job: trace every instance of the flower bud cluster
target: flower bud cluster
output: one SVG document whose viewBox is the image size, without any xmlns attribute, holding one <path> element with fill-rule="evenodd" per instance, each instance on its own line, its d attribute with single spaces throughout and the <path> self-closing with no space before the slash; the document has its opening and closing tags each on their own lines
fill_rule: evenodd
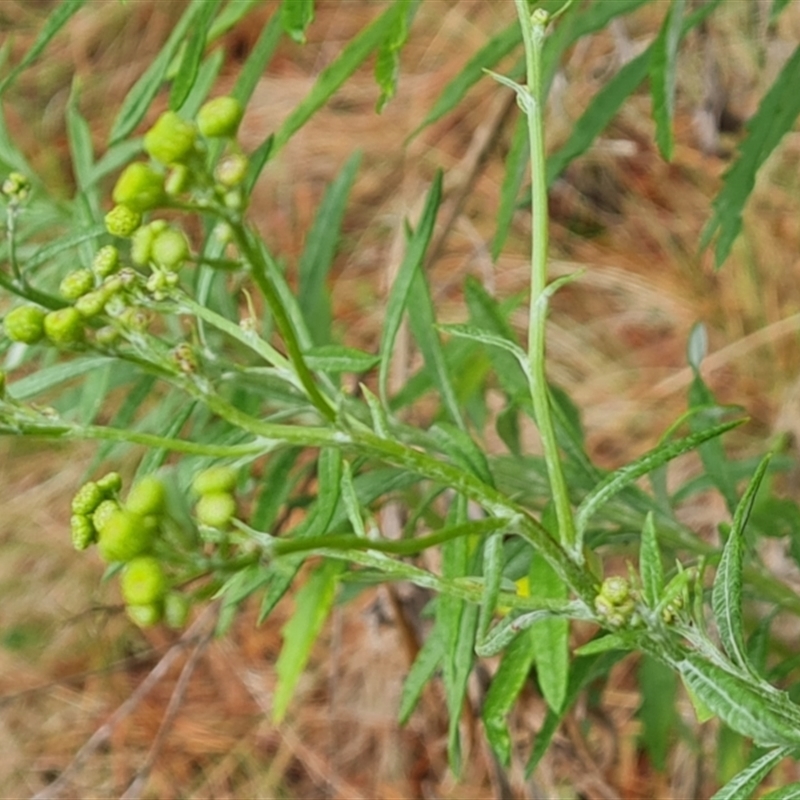
<svg viewBox="0 0 800 800">
<path fill-rule="evenodd" d="M 629 581 L 625 578 L 618 576 L 612 576 L 604 580 L 599 593 L 594 600 L 595 609 L 609 627 L 616 628 L 622 627 L 631 621 L 635 613 L 636 599 Z"/>
</svg>

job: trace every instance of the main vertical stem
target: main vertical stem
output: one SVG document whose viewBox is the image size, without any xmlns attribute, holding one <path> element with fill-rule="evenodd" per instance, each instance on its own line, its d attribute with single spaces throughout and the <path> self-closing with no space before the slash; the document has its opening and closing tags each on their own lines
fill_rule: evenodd
<svg viewBox="0 0 800 800">
<path fill-rule="evenodd" d="M 540 433 L 557 520 L 560 544 L 580 562 L 581 554 L 576 552 L 576 534 L 573 514 L 552 419 L 549 394 L 545 370 L 545 360 L 547 301 L 546 295 L 549 225 L 543 119 L 542 52 L 548 18 L 548 13 L 539 8 L 531 14 L 527 0 L 515 0 L 525 46 L 528 98 L 522 105 L 527 117 L 531 160 L 532 225 L 528 357 L 531 395 L 537 424 Z"/>
</svg>

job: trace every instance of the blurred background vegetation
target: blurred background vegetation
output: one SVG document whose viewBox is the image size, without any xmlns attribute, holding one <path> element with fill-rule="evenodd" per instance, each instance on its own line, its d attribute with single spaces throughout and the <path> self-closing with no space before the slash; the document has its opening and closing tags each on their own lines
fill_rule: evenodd
<svg viewBox="0 0 800 800">
<path fill-rule="evenodd" d="M 745 212 L 745 229 L 721 273 L 697 247 L 709 205 L 759 99 L 800 37 L 800 4 L 793 2 L 773 25 L 767 2 L 723 3 L 703 27 L 686 38 L 678 81 L 675 154 L 669 165 L 657 153 L 648 96 L 634 95 L 589 152 L 573 163 L 552 189 L 552 258 L 556 276 L 581 265 L 588 272 L 554 298 L 549 333 L 550 376 L 581 407 L 591 455 L 604 467 L 616 467 L 653 445 L 684 408 L 691 374 L 684 358 L 688 332 L 699 319 L 708 327 L 711 353 L 703 374 L 721 402 L 744 406 L 752 421 L 730 439 L 742 454 L 758 451 L 774 436 L 800 441 L 800 132 L 790 133 L 764 168 Z M 498 772 L 469 712 L 463 720 L 469 752 L 464 773 L 455 780 L 446 767 L 446 721 L 433 688 L 404 730 L 396 724 L 400 687 L 418 643 L 396 595 L 379 588 L 338 609 L 318 645 L 286 722 L 276 729 L 267 717 L 284 608 L 257 629 L 252 613 L 240 618 L 230 636 L 207 647 L 151 772 L 146 798 L 349 797 L 702 797 L 739 767 L 742 742 L 711 724 L 699 728 L 688 705 L 679 707 L 681 736 L 661 744 L 663 765 L 643 755 L 643 724 L 637 659 L 622 660 L 589 703 L 576 707 L 533 779 Z M 361 70 L 266 169 L 253 199 L 250 217 L 290 266 L 295 264 L 322 193 L 356 147 L 364 154 L 344 223 L 345 234 L 333 273 L 335 324 L 349 344 L 372 350 L 381 330 L 381 304 L 399 258 L 404 218 L 418 207 L 437 166 L 446 169 L 447 225 L 431 275 L 441 322 L 460 320 L 462 279 L 472 274 L 501 296 L 512 296 L 527 284 L 528 215 L 518 213 L 504 252 L 494 264 L 488 251 L 513 124 L 511 98 L 487 78 L 471 91 L 467 102 L 408 142 L 407 138 L 471 55 L 513 18 L 512 4 L 472 0 L 425 0 L 403 54 L 399 93 L 380 116 L 375 113 L 376 91 L 369 69 Z M 0 440 L 0 742 L 0 796 L 28 796 L 52 779 L 175 642 L 175 633 L 135 630 L 125 618 L 116 591 L 99 584 L 101 562 L 75 556 L 68 537 L 69 499 L 92 463 L 92 448 Z M 99 0 L 87 5 L 2 99 L 8 132 L 57 196 L 69 197 L 73 188 L 65 126 L 65 110 L 73 80 L 81 85 L 81 107 L 98 146 L 105 141 L 119 100 L 147 67 L 185 7 L 185 2 Z M 320 3 L 305 47 L 283 41 L 241 126 L 244 145 L 253 148 L 284 118 L 346 41 L 377 13 L 374 0 Z M 571 49 L 554 83 L 548 113 L 548 143 L 557 148 L 597 89 L 654 38 L 664 12 L 653 2 Z M 82 771 L 83 797 L 105 797 L 140 765 L 153 740 L 185 657 L 181 657 Z M 8 35 L 9 63 L 18 61 L 56 3 L 6 0 L 0 4 L 0 29 Z M 243 25 L 227 34 L 221 92 L 230 85 L 276 3 L 268 1 Z M 698 531 L 713 531 L 726 512 L 710 493 L 683 510 L 685 521 Z M 532 693 L 516 709 L 511 726 L 520 741 L 529 742 L 545 711 Z M 683 480 L 698 470 L 694 456 L 673 467 Z M 784 489 L 797 498 L 796 475 Z"/>
</svg>

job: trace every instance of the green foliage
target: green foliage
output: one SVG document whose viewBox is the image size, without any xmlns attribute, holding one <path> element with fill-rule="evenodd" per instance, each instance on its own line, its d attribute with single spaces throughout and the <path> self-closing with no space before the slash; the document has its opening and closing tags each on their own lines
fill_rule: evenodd
<svg viewBox="0 0 800 800">
<path fill-rule="evenodd" d="M 721 438 L 738 425 L 700 376 L 707 345 L 704 327 L 694 328 L 687 352 L 693 375 L 686 413 L 648 453 L 609 473 L 595 465 L 587 452 L 579 411 L 564 392 L 546 382 L 545 323 L 550 301 L 575 275 L 549 278 L 547 190 L 570 162 L 586 151 L 648 77 L 657 146 L 667 160 L 674 150 L 675 83 L 684 39 L 720 5 L 712 1 L 689 13 L 683 0 L 670 2 L 654 42 L 612 76 L 589 102 L 560 150 L 544 153 L 543 116 L 548 90 L 565 51 L 647 1 L 541 2 L 531 16 L 527 0 L 504 4 L 509 23 L 474 53 L 433 104 L 415 133 L 459 107 L 485 73 L 511 55 L 511 77 L 492 74 L 518 101 L 491 254 L 497 257 L 509 230 L 531 159 L 532 247 L 527 344 L 521 347 L 510 320 L 522 299 L 494 297 L 475 277 L 464 282 L 467 323 L 440 325 L 426 270 L 444 191 L 443 172 L 435 172 L 419 217 L 407 223 L 404 255 L 386 301 L 381 338 L 374 354 L 345 344 L 333 320 L 330 285 L 361 157 L 357 149 L 325 191 L 296 265 L 273 252 L 248 218 L 248 202 L 262 169 L 373 55 L 380 111 L 402 87 L 399 65 L 420 3 L 416 0 L 385 1 L 371 23 L 344 43 L 301 102 L 254 152 L 246 154 L 236 134 L 247 105 L 282 36 L 301 45 L 314 21 L 314 0 L 284 0 L 265 25 L 228 95 L 211 96 L 225 56 L 214 43 L 260 4 L 191 1 L 158 54 L 116 109 L 106 153 L 98 159 L 73 85 L 66 120 L 76 191 L 67 202 L 55 202 L 0 122 L 0 173 L 5 227 L 0 434 L 98 442 L 97 462 L 125 463 L 134 445 L 145 448 L 124 503 L 116 472 L 82 484 L 72 501 L 71 536 L 77 550 L 97 550 L 119 579 L 129 618 L 139 625 L 184 626 L 193 607 L 218 597 L 220 635 L 251 597 L 259 603 L 261 624 L 287 594 L 293 603 L 277 665 L 273 720 L 282 721 L 331 611 L 343 585 L 402 580 L 431 591 L 433 622 L 406 680 L 398 715 L 407 722 L 429 682 L 441 679 L 448 716 L 448 755 L 455 771 L 463 759 L 460 725 L 472 674 L 500 654 L 480 711 L 489 744 L 504 766 L 516 758 L 508 723 L 522 692 L 538 692 L 549 708 L 526 763 L 533 772 L 574 703 L 630 652 L 638 654 L 643 747 L 659 770 L 679 729 L 676 708 L 681 679 L 702 720 L 716 716 L 743 742 L 763 747 L 714 797 L 752 797 L 774 766 L 800 751 L 800 709 L 788 694 L 798 667 L 770 649 L 770 622 L 780 612 L 800 614 L 797 597 L 760 563 L 752 543 L 760 535 L 783 537 L 800 554 L 800 510 L 772 492 L 773 473 L 792 466 L 779 456 L 734 461 Z M 800 54 L 796 51 L 764 96 L 714 204 L 704 242 L 717 235 L 717 265 L 729 254 L 758 171 L 800 114 Z M 733 517 L 718 547 L 679 522 L 676 507 L 701 489 L 719 492 Z M 20 61 L 0 81 L 0 93 L 8 90 L 82 5 L 62 1 Z M 390 391 L 388 371 L 404 319 L 422 356 L 419 370 L 398 392 Z M 673 490 L 665 478 L 671 461 L 698 452 L 704 473 Z M 379 511 L 389 501 L 402 505 L 408 520 L 399 539 L 382 536 Z M 486 444 L 490 392 L 502 395 L 496 427 L 509 453 L 492 453 Z M 537 425 L 543 456 L 526 454 L 520 430 L 524 420 Z M 169 107 L 139 140 L 132 133 L 164 95 Z M 770 605 L 766 621 L 752 622 L 750 601 Z M 436 571 L 416 556 L 438 547 Z M 423 395 L 434 401 L 424 417 L 415 413 Z M 594 637 L 577 648 L 576 634 L 591 629 Z M 790 785 L 769 796 L 796 796 Z M 711 590 L 705 572 L 716 567 Z"/>
</svg>

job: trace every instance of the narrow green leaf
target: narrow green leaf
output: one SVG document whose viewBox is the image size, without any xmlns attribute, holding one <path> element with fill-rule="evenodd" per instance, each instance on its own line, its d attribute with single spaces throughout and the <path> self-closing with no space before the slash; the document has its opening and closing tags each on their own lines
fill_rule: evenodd
<svg viewBox="0 0 800 800">
<path fill-rule="evenodd" d="M 113 124 L 109 139 L 110 146 L 126 138 L 140 122 L 160 88 L 172 60 L 183 41 L 187 32 L 207 5 L 206 0 L 192 0 L 170 35 L 167 41 L 158 54 L 151 62 L 147 69 L 128 93 Z"/>
<path fill-rule="evenodd" d="M 756 790 L 766 776 L 778 763 L 791 754 L 791 748 L 776 748 L 758 758 L 735 776 L 718 791 L 714 794 L 711 800 L 751 800 L 756 794 Z"/>
<path fill-rule="evenodd" d="M 76 414 L 79 421 L 85 425 L 91 424 L 104 406 L 109 389 L 113 368 L 121 366 L 117 363 L 108 363 L 102 367 L 91 372 L 81 388 L 80 397 L 76 409 Z M 127 365 L 122 364 L 123 368 L 128 369 Z"/>
<path fill-rule="evenodd" d="M 38 179 L 25 157 L 16 145 L 11 139 L 3 110 L 2 104 L 0 104 L 0 159 L 8 168 L 16 170 L 24 174 L 32 181 L 37 181 Z"/>
<path fill-rule="evenodd" d="M 432 679 L 441 662 L 444 655 L 444 639 L 439 633 L 439 628 L 435 624 L 412 665 L 404 682 L 398 715 L 400 724 L 405 725 L 416 707 L 426 684 Z"/>
<path fill-rule="evenodd" d="M 423 269 L 419 266 L 412 278 L 408 299 L 407 308 L 411 330 L 423 356 L 426 366 L 430 371 L 450 417 L 459 427 L 465 428 L 461 407 L 456 396 L 450 371 L 446 361 L 436 327 L 436 318 L 429 286 Z"/>
<path fill-rule="evenodd" d="M 221 47 L 214 51 L 200 64 L 193 84 L 187 96 L 178 108 L 181 116 L 185 118 L 194 118 L 202 104 L 204 103 L 216 82 L 227 55 Z"/>
<path fill-rule="evenodd" d="M 388 405 L 387 385 L 390 362 L 396 337 L 408 302 L 412 282 L 423 261 L 433 230 L 442 192 L 442 175 L 439 171 L 427 196 L 421 218 L 414 233 L 407 244 L 406 253 L 390 292 L 385 313 L 380 350 L 381 359 L 379 374 L 379 395 L 384 405 Z"/>
<path fill-rule="evenodd" d="M 521 43 L 521 34 L 519 25 L 516 21 L 493 37 L 471 57 L 455 78 L 447 85 L 432 108 L 421 123 L 412 133 L 409 138 L 413 138 L 422 130 L 444 116 L 461 103 L 462 99 L 473 86 L 484 77 L 485 70 L 494 66 L 505 56 Z"/>
<path fill-rule="evenodd" d="M 514 639 L 504 653 L 502 659 L 490 685 L 483 703 L 482 716 L 485 732 L 490 745 L 502 764 L 508 768 L 511 760 L 511 740 L 506 719 L 524 686 L 533 665 L 535 654 L 535 643 L 533 639 L 533 629 L 528 629 Z"/>
<path fill-rule="evenodd" d="M 312 339 L 316 345 L 327 345 L 331 338 L 330 328 L 331 322 L 330 294 L 326 284 L 339 241 L 341 228 L 348 197 L 361 161 L 361 153 L 357 150 L 348 160 L 336 178 L 326 190 L 312 226 L 307 236 L 305 247 L 298 263 L 298 304 L 308 323 Z"/>
<path fill-rule="evenodd" d="M 318 462 L 318 481 L 319 489 L 316 503 L 306 522 L 292 532 L 295 537 L 310 537 L 322 535 L 328 530 L 339 500 L 342 463 L 342 454 L 337 448 L 322 448 Z M 263 598 L 259 613 L 258 624 L 262 623 L 287 591 L 304 560 L 303 556 L 282 559 L 283 563 L 270 565 L 269 572 L 264 581 L 270 585 Z"/>
<path fill-rule="evenodd" d="M 618 633 L 613 633 L 600 636 L 591 640 L 574 651 L 575 655 L 580 656 L 587 656 L 602 653 L 613 650 L 617 650 L 626 651 L 634 649 L 635 645 L 628 636 Z"/>
<path fill-rule="evenodd" d="M 277 153 L 308 120 L 340 87 L 380 44 L 393 23 L 393 8 L 390 7 L 348 42 L 335 60 L 321 72 L 312 90 L 289 115 L 275 134 L 273 154 Z"/>
<path fill-rule="evenodd" d="M 345 510 L 354 534 L 360 538 L 366 539 L 366 532 L 360 506 L 353 482 L 353 477 L 351 465 L 348 461 L 344 461 L 341 476 L 341 496 Z"/>
<path fill-rule="evenodd" d="M 333 605 L 338 578 L 344 568 L 344 563 L 328 559 L 319 567 L 295 596 L 295 608 L 292 616 L 282 629 L 283 645 L 275 666 L 277 681 L 273 699 L 272 720 L 278 725 L 284 718 L 300 677 L 307 664 L 314 644 Z"/>
<path fill-rule="evenodd" d="M 47 390 L 72 379 L 105 367 L 114 361 L 110 357 L 101 356 L 97 357 L 78 358 L 68 362 L 55 364 L 54 366 L 37 370 L 36 372 L 10 384 L 8 393 L 16 400 L 27 400 Z"/>
<path fill-rule="evenodd" d="M 640 547 L 640 573 L 644 594 L 644 598 L 648 607 L 652 609 L 656 608 L 664 587 L 664 571 L 657 540 L 657 535 L 652 512 L 648 512 L 642 531 Z"/>
<path fill-rule="evenodd" d="M 291 477 L 291 472 L 295 466 L 302 451 L 302 448 L 288 448 L 271 455 L 260 478 L 259 482 L 263 487 L 259 495 L 254 509 L 249 519 L 249 523 L 252 527 L 262 531 L 269 531 L 277 518 L 280 510 L 288 498 L 295 484 Z"/>
<path fill-rule="evenodd" d="M 91 184 L 90 179 L 94 162 L 94 158 L 91 134 L 88 124 L 80 112 L 78 106 L 79 87 L 78 82 L 74 80 L 71 89 L 66 111 L 67 130 L 73 167 L 75 174 L 78 193 L 85 191 Z"/>
<path fill-rule="evenodd" d="M 478 623 L 477 642 L 484 641 L 495 613 L 503 574 L 503 560 L 504 556 L 503 543 L 503 536 L 499 534 L 493 534 L 485 537 L 483 548 L 483 563 L 484 591 L 481 600 Z"/>
<path fill-rule="evenodd" d="M 524 115 L 519 115 L 515 128 L 510 148 L 505 160 L 505 169 L 497 215 L 496 230 L 490 248 L 492 258 L 495 262 L 501 253 L 510 230 L 514 215 L 517 210 L 517 201 L 524 178 L 529 156 L 528 152 L 528 131 L 527 120 Z"/>
<path fill-rule="evenodd" d="M 494 486 L 494 480 L 485 454 L 482 448 L 477 445 L 468 433 L 449 423 L 441 422 L 435 424 L 429 429 L 429 433 L 437 444 L 457 463 L 474 474 L 487 485 Z"/>
<path fill-rule="evenodd" d="M 507 351 L 516 359 L 524 374 L 528 369 L 527 357 L 524 350 L 514 342 L 496 334 L 469 325 L 459 324 L 442 324 L 437 327 L 444 333 L 478 342 Z"/>
<path fill-rule="evenodd" d="M 616 74 L 592 99 L 583 114 L 573 125 L 570 137 L 562 147 L 547 158 L 547 185 L 551 186 L 569 163 L 587 150 L 597 137 L 608 125 L 614 117 L 623 103 L 637 88 L 647 75 L 652 54 L 652 45 L 646 50 L 623 66 Z"/>
<path fill-rule="evenodd" d="M 374 73 L 376 82 L 380 90 L 380 96 L 376 105 L 376 112 L 380 114 L 387 104 L 393 97 L 396 91 L 399 73 L 399 61 L 400 53 L 407 39 L 410 26 L 419 4 L 420 0 L 395 0 L 394 7 L 394 17 L 392 25 L 380 46 L 377 53 Z"/>
<path fill-rule="evenodd" d="M 760 746 L 782 745 L 796 747 L 800 746 L 800 730 L 788 721 L 778 704 L 791 708 L 794 706 L 784 693 L 776 692 L 771 702 L 755 691 L 749 682 L 696 655 L 689 654 L 676 665 L 686 686 L 695 694 L 698 699 L 735 731 L 750 738 Z"/>
<path fill-rule="evenodd" d="M 676 702 L 677 678 L 675 673 L 671 668 L 648 656 L 644 656 L 639 666 L 638 681 L 642 695 L 642 702 L 637 714 L 643 725 L 642 740 L 656 770 L 660 772 L 664 771 L 672 737 L 677 723 Z"/>
<path fill-rule="evenodd" d="M 214 22 L 208 35 L 208 40 L 213 41 L 232 28 L 252 10 L 260 5 L 263 0 L 228 0 L 226 5 Z"/>
<path fill-rule="evenodd" d="M 186 100 L 196 81 L 207 42 L 207 38 L 214 17 L 220 5 L 220 0 L 206 0 L 189 31 L 188 36 L 185 40 L 183 53 L 179 65 L 176 70 L 169 97 L 169 108 L 174 111 L 179 110 Z"/>
<path fill-rule="evenodd" d="M 530 628 L 531 643 L 534 648 L 538 682 L 543 695 L 549 707 L 555 711 L 563 710 L 569 679 L 569 620 L 559 617 L 550 617 L 539 621 Z M 535 555 L 531 566 L 530 579 L 531 597 L 565 602 L 568 597 L 568 588 L 544 558 Z"/>
<path fill-rule="evenodd" d="M 0 82 L 0 97 L 13 81 L 39 57 L 49 43 L 72 17 L 84 4 L 85 0 L 64 0 L 53 9 L 47 12 L 47 17 L 36 38 L 19 63 Z"/>
<path fill-rule="evenodd" d="M 280 40 L 281 32 L 280 15 L 276 12 L 263 28 L 255 45 L 240 70 L 231 95 L 237 99 L 243 107 L 247 106 L 257 85 L 264 73 Z"/>
<path fill-rule="evenodd" d="M 184 426 L 198 407 L 196 401 L 182 402 L 179 409 L 175 410 L 168 405 L 162 405 L 163 413 L 160 414 L 161 418 L 159 428 L 159 433 L 166 438 L 178 438 Z M 152 448 L 147 451 L 137 467 L 135 477 L 137 478 L 151 474 L 164 464 L 170 453 L 166 448 Z"/>
<path fill-rule="evenodd" d="M 654 44 L 649 73 L 653 107 L 653 115 L 656 125 L 656 140 L 663 158 L 669 162 L 672 157 L 674 144 L 673 123 L 678 46 L 681 38 L 682 18 L 686 0 L 672 0 L 664 21 Z"/>
<path fill-rule="evenodd" d="M 755 185 L 756 174 L 787 132 L 791 130 L 800 112 L 800 93 L 796 90 L 800 84 L 800 46 L 786 63 L 768 91 L 761 100 L 758 110 L 747 123 L 748 135 L 740 147 L 738 158 L 723 177 L 723 187 L 713 202 L 713 214 L 702 234 L 701 247 L 706 247 L 714 236 L 718 236 L 715 249 L 715 264 L 718 269 L 728 256 L 734 241 L 741 230 L 743 209 Z"/>
<path fill-rule="evenodd" d="M 769 792 L 761 797 L 761 800 L 800 800 L 800 782 L 794 782 L 781 787 L 780 787 Z"/>
<path fill-rule="evenodd" d="M 87 185 L 95 185 L 106 176 L 119 170 L 142 151 L 142 138 L 127 138 L 109 147 L 106 151 L 95 163 L 91 172 Z"/>
<path fill-rule="evenodd" d="M 375 366 L 380 360 L 380 355 L 371 354 L 354 348 L 338 345 L 324 345 L 310 349 L 304 354 L 307 365 L 311 370 L 338 373 L 362 373 L 367 372 Z"/>
<path fill-rule="evenodd" d="M 744 420 L 736 420 L 712 427 L 678 440 L 661 444 L 634 461 L 606 476 L 582 501 L 576 514 L 576 525 L 580 536 L 585 530 L 589 520 L 610 499 L 643 475 L 684 453 L 696 449 L 699 445 L 724 433 L 742 424 Z"/>
<path fill-rule="evenodd" d="M 687 360 L 690 366 L 696 371 L 700 369 L 700 365 L 708 353 L 708 335 L 704 323 L 698 322 L 691 329 L 687 346 Z"/>
<path fill-rule="evenodd" d="M 547 182 L 549 187 L 572 160 L 586 151 L 602 130 L 606 128 L 624 102 L 637 88 L 648 74 L 654 46 L 650 45 L 645 51 L 622 67 L 612 79 L 594 96 L 584 112 L 573 126 L 572 134 L 564 146 L 547 159 Z M 684 19 L 681 30 L 681 38 L 710 14 L 721 0 L 711 0 Z M 604 2 L 595 5 L 611 5 Z"/>
<path fill-rule="evenodd" d="M 744 531 L 760 485 L 769 464 L 770 454 L 761 461 L 736 510 L 730 532 L 724 548 L 712 589 L 712 607 L 723 647 L 731 659 L 747 672 L 754 672 L 748 660 L 745 646 L 742 613 L 742 578 L 744 547 Z"/>
<path fill-rule="evenodd" d="M 558 712 L 549 709 L 542 727 L 536 736 L 533 749 L 526 765 L 526 775 L 530 776 L 538 765 L 542 757 L 548 750 L 553 737 L 566 713 L 576 700 L 583 689 L 598 678 L 605 678 L 610 670 L 627 653 L 617 650 L 613 650 L 598 655 L 576 658 L 572 665 L 568 687 L 562 710 Z"/>
<path fill-rule="evenodd" d="M 306 37 L 305 33 L 314 18 L 314 0 L 283 0 L 280 11 L 281 23 L 285 32 L 296 42 L 302 44 L 306 43 Z"/>
</svg>

